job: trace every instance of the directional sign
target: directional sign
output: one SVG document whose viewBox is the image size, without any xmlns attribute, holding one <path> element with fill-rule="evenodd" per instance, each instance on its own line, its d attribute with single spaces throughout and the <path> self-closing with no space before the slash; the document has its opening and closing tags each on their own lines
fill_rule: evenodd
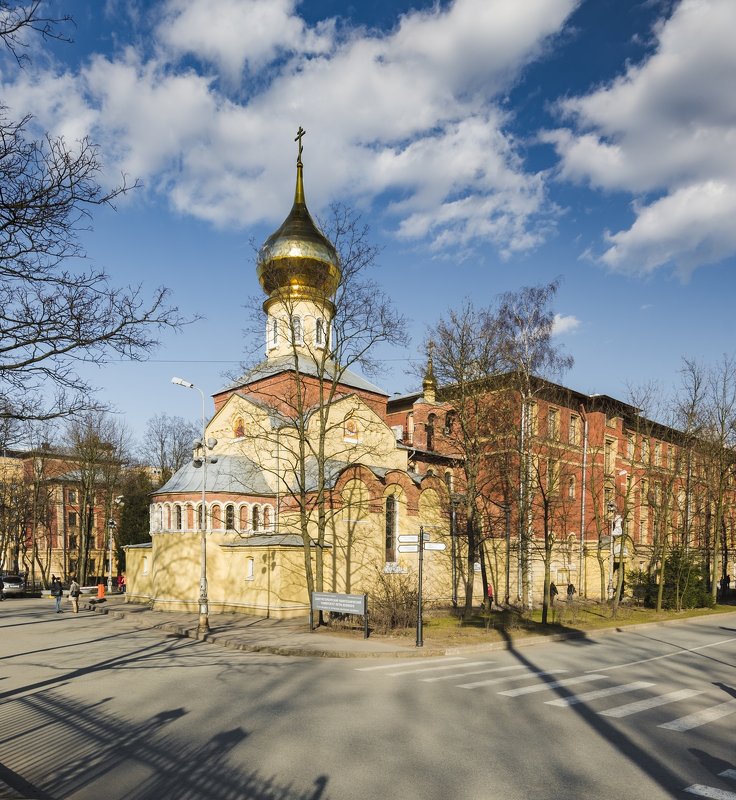
<svg viewBox="0 0 736 800">
<path fill-rule="evenodd" d="M 412 545 L 408 544 L 406 545 L 399 545 L 397 548 L 398 552 L 403 553 L 417 553 L 419 548 L 417 543 Z"/>
<path fill-rule="evenodd" d="M 438 551 L 445 550 L 446 546 L 444 543 L 436 542 L 424 542 L 424 551 Z"/>
<path fill-rule="evenodd" d="M 419 535 L 398 535 L 398 543 L 413 544 L 417 544 L 419 541 Z"/>
</svg>

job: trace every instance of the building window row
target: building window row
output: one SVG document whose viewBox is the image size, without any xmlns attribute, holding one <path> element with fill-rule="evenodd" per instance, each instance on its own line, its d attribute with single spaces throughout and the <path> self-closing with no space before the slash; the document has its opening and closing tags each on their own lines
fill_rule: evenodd
<svg viewBox="0 0 736 800">
<path fill-rule="evenodd" d="M 288 334 L 289 344 L 304 344 L 305 338 L 317 347 L 322 348 L 327 345 L 328 333 L 328 326 L 326 320 L 309 316 L 302 317 L 295 315 L 287 318 L 270 317 L 267 324 L 267 340 L 269 350 L 278 347 L 283 337 Z"/>
<path fill-rule="evenodd" d="M 227 504 L 213 503 L 207 505 L 208 528 L 214 530 L 235 531 L 241 533 L 269 532 L 274 530 L 275 516 L 273 505 L 266 503 L 261 504 L 251 503 Z M 151 531 L 193 531 L 201 528 L 202 504 L 177 504 L 164 503 L 151 505 Z"/>
</svg>

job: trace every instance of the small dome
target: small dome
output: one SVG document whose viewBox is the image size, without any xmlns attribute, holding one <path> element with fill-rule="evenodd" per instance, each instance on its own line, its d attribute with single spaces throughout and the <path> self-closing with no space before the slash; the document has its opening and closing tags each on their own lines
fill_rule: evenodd
<svg viewBox="0 0 736 800">
<path fill-rule="evenodd" d="M 303 184 L 303 166 L 300 158 L 297 162 L 297 177 L 294 204 L 289 214 L 279 229 L 268 238 L 259 251 L 257 263 L 257 274 L 260 284 L 270 299 L 283 298 L 297 299 L 305 297 L 329 301 L 339 285 L 341 274 L 338 255 L 334 246 L 321 232 L 311 218 L 305 202 Z"/>
</svg>

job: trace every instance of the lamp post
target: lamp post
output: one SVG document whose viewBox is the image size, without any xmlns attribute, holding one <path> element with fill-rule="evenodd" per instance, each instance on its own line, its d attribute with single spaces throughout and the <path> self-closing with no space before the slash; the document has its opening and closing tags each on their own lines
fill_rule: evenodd
<svg viewBox="0 0 736 800">
<path fill-rule="evenodd" d="M 113 587 L 112 584 L 112 574 L 113 552 L 113 535 L 116 524 L 114 519 L 110 518 L 108 521 L 109 544 L 108 557 L 108 569 L 107 592 L 109 596 L 112 592 Z"/>
<path fill-rule="evenodd" d="M 197 632 L 198 638 L 203 638 L 209 630 L 209 611 L 207 571 L 206 532 L 206 482 L 208 457 L 207 456 L 207 448 L 208 444 L 205 438 L 205 398 L 202 390 L 190 382 L 178 377 L 172 377 L 171 382 L 176 385 L 196 390 L 200 393 L 202 401 L 202 434 L 200 442 L 195 440 L 195 449 L 201 448 L 202 458 L 193 457 L 193 465 L 202 467 L 202 490 L 201 511 L 199 519 L 201 542 L 200 577 L 198 605 L 199 609 L 199 618 Z M 211 464 L 217 460 L 213 459 Z"/>
</svg>

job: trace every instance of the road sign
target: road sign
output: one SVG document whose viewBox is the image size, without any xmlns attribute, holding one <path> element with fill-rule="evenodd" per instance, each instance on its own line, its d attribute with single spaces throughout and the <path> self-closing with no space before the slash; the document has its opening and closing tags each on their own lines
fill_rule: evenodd
<svg viewBox="0 0 736 800">
<path fill-rule="evenodd" d="M 428 542 L 424 541 L 424 550 L 427 551 L 431 550 L 438 551 L 445 550 L 446 546 L 444 543 L 436 542 Z"/>
<path fill-rule="evenodd" d="M 419 541 L 419 535 L 398 535 L 398 542 L 406 544 L 417 544 Z"/>
<path fill-rule="evenodd" d="M 417 553 L 419 549 L 418 543 L 414 544 L 399 545 L 397 548 L 398 552 L 403 553 Z"/>
</svg>

